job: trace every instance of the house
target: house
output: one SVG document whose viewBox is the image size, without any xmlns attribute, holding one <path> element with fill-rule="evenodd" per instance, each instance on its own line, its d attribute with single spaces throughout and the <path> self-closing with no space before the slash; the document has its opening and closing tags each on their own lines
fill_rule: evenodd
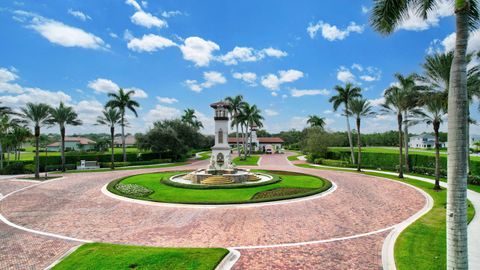
<svg viewBox="0 0 480 270">
<path fill-rule="evenodd" d="M 132 147 L 136 146 L 136 140 L 134 136 L 132 135 L 128 135 L 126 136 L 125 137 L 125 146 L 128 147 Z M 122 147 L 122 137 L 120 136 L 116 137 L 115 136 L 114 143 L 114 147 Z"/>
<path fill-rule="evenodd" d="M 96 143 L 96 142 L 91 140 L 87 138 L 79 137 L 65 137 L 65 151 L 87 151 L 94 150 Z M 51 144 L 47 145 L 47 151 L 52 152 L 60 152 L 61 150 L 61 142 L 56 142 Z"/>
<path fill-rule="evenodd" d="M 427 134 L 422 134 L 422 135 L 411 137 L 408 144 L 410 148 L 434 148 L 435 146 L 435 138 L 433 135 Z M 445 142 L 439 142 L 441 148 L 447 147 Z"/>
<path fill-rule="evenodd" d="M 282 138 L 276 137 L 257 137 L 256 131 L 257 129 L 256 127 L 252 127 L 251 138 L 247 138 L 247 147 L 249 147 L 251 141 L 253 151 L 256 152 L 264 152 L 264 153 L 268 151 L 274 153 L 279 152 L 282 148 L 284 142 Z M 237 137 L 228 137 L 228 143 L 231 148 L 235 148 L 237 144 Z M 240 144 L 243 143 L 243 139 L 239 136 L 238 141 Z"/>
</svg>

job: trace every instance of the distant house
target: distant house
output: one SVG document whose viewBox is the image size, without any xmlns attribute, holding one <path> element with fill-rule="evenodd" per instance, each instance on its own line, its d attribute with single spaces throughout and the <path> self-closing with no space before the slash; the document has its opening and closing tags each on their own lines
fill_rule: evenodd
<svg viewBox="0 0 480 270">
<path fill-rule="evenodd" d="M 268 149 L 272 150 L 272 152 L 278 152 L 282 147 L 284 142 L 282 138 L 276 137 L 257 137 L 255 132 L 252 132 L 252 145 L 253 151 L 257 151 L 264 152 Z M 231 148 L 232 148 L 236 147 L 237 143 L 237 141 L 236 137 L 229 137 L 228 142 Z M 243 143 L 243 139 L 239 137 L 238 141 L 240 144 Z M 247 145 L 251 144 L 250 143 L 250 139 L 248 142 L 247 140 Z"/>
<path fill-rule="evenodd" d="M 68 151 L 89 151 L 94 149 L 96 144 L 96 142 L 91 140 L 87 138 L 79 137 L 65 137 L 65 150 Z M 47 151 L 52 152 L 60 152 L 61 148 L 61 142 L 56 142 L 51 144 L 47 145 Z"/>
<path fill-rule="evenodd" d="M 132 135 L 127 135 L 129 136 L 125 136 L 125 146 L 128 147 L 132 147 L 136 146 L 136 140 L 134 136 Z M 123 137 L 119 136 L 114 139 L 114 146 L 117 147 L 122 147 L 122 138 Z"/>
<path fill-rule="evenodd" d="M 435 146 L 435 138 L 433 135 L 427 134 L 422 134 L 422 135 L 411 137 L 408 144 L 410 148 L 434 148 Z M 447 147 L 445 142 L 439 142 L 441 148 Z"/>
</svg>

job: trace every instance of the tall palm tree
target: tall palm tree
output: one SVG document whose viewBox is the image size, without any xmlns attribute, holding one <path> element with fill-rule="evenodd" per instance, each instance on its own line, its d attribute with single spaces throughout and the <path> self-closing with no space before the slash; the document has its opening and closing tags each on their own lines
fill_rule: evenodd
<svg viewBox="0 0 480 270">
<path fill-rule="evenodd" d="M 241 154 L 239 143 L 239 131 L 240 119 L 238 119 L 242 109 L 244 102 L 243 97 L 242 95 L 238 95 L 234 97 L 228 97 L 224 100 L 231 104 L 230 105 L 231 123 L 231 128 L 235 127 L 236 129 L 236 144 L 239 158 Z"/>
<path fill-rule="evenodd" d="M 40 172 L 39 161 L 39 140 L 41 128 L 42 127 L 50 124 L 50 116 L 51 108 L 49 105 L 42 103 L 27 103 L 25 107 L 21 108 L 23 118 L 34 126 L 35 146 L 35 178 L 38 179 L 40 178 L 39 170 Z"/>
<path fill-rule="evenodd" d="M 20 160 L 20 151 L 19 149 L 24 142 L 32 135 L 30 131 L 27 127 L 20 125 L 13 129 L 12 134 L 15 139 L 14 143 L 15 159 L 16 160 Z"/>
<path fill-rule="evenodd" d="M 467 226 L 467 205 L 466 201 L 468 164 L 467 165 L 468 129 L 468 105 L 467 82 L 467 47 L 470 30 L 475 29 L 479 16 L 477 1 L 473 0 L 459 0 L 454 2 L 456 25 L 456 39 L 449 83 L 448 108 L 448 144 L 449 150 L 448 165 L 447 218 L 447 269 L 468 269 Z M 440 0 L 406 0 L 402 1 L 394 0 L 376 0 L 373 7 L 371 21 L 374 28 L 382 34 L 391 34 L 402 21 L 409 16 L 409 10 L 416 10 L 426 19 L 429 11 L 435 10 Z"/>
<path fill-rule="evenodd" d="M 325 119 L 325 118 L 317 116 L 318 115 L 311 115 L 308 117 L 307 124 L 308 124 L 312 127 L 317 127 L 323 130 L 326 124 Z"/>
<path fill-rule="evenodd" d="M 49 125 L 53 125 L 57 124 L 60 128 L 61 142 L 61 168 L 62 172 L 65 172 L 65 139 L 66 127 L 67 125 L 78 126 L 82 124 L 82 120 L 78 119 L 78 114 L 75 112 L 73 107 L 67 106 L 62 102 L 60 102 L 59 106 L 55 108 L 50 108 L 50 114 Z"/>
<path fill-rule="evenodd" d="M 383 112 L 388 113 L 392 113 L 396 114 L 397 120 L 399 139 L 398 144 L 399 142 L 399 173 L 398 177 L 403 179 L 403 133 L 402 129 L 403 119 L 403 113 L 409 105 L 407 97 L 407 93 L 400 88 L 396 86 L 391 86 L 385 91 L 384 96 L 385 100 L 382 106 L 383 108 Z"/>
<path fill-rule="evenodd" d="M 357 143 L 358 147 L 357 160 L 357 171 L 361 171 L 361 133 L 360 129 L 361 125 L 361 118 L 373 116 L 374 115 L 373 108 L 370 102 L 365 99 L 359 98 L 351 99 L 350 103 L 349 114 L 355 117 L 356 121 L 357 133 Z"/>
<path fill-rule="evenodd" d="M 420 101 L 420 95 L 419 91 L 423 88 L 417 85 L 416 80 L 419 76 L 415 74 L 411 74 L 406 77 L 399 73 L 395 73 L 395 77 L 397 80 L 397 86 L 405 93 L 405 97 L 408 101 L 407 105 L 404 109 L 403 113 L 404 129 L 404 136 L 405 158 L 405 169 L 408 174 L 410 170 L 408 145 L 409 137 L 408 127 L 415 122 L 410 122 L 408 118 L 409 118 L 410 111 L 418 106 Z"/>
<path fill-rule="evenodd" d="M 132 99 L 132 95 L 136 92 L 132 90 L 126 92 L 121 87 L 117 93 L 109 93 L 108 95 L 111 99 L 106 103 L 105 108 L 114 108 L 118 109 L 121 115 L 121 124 L 122 142 L 123 162 L 127 161 L 126 155 L 125 136 L 125 124 L 126 126 L 125 117 L 126 111 L 127 109 L 134 113 L 137 118 L 138 116 L 136 108 L 140 107 L 139 103 Z"/>
<path fill-rule="evenodd" d="M 434 133 L 435 139 L 435 183 L 434 190 L 441 190 L 440 183 L 440 153 L 439 134 L 439 130 L 440 126 L 443 122 L 443 118 L 446 114 L 447 110 L 446 105 L 444 98 L 443 93 L 436 92 L 438 93 L 430 94 L 425 103 L 424 110 L 420 115 L 421 119 L 426 123 L 433 126 Z"/>
<path fill-rule="evenodd" d="M 0 169 L 3 169 L 4 153 L 4 148 L 8 154 L 8 156 L 10 152 L 9 148 L 13 142 L 12 137 L 12 129 L 14 129 L 19 126 L 19 122 L 18 119 L 13 118 L 8 114 L 4 114 L 0 115 Z M 9 157 L 8 160 L 9 162 Z"/>
<path fill-rule="evenodd" d="M 14 114 L 13 110 L 10 107 L 4 106 L 1 105 L 2 102 L 0 100 L 0 116 L 5 115 L 9 115 Z"/>
<path fill-rule="evenodd" d="M 351 99 L 361 97 L 361 88 L 357 87 L 350 83 L 346 83 L 345 87 L 338 85 L 333 88 L 337 91 L 337 95 L 331 97 L 329 100 L 330 103 L 333 103 L 333 108 L 335 112 L 343 103 L 347 124 L 347 131 L 348 137 L 351 153 L 351 159 L 353 164 L 355 164 L 355 160 L 353 146 L 352 138 L 348 113 L 349 109 L 349 103 Z"/>
<path fill-rule="evenodd" d="M 112 170 L 115 169 L 114 145 L 115 131 L 115 127 L 117 124 L 121 124 L 121 121 L 122 117 L 120 111 L 116 109 L 110 108 L 106 109 L 102 111 L 102 116 L 98 116 L 97 119 L 97 124 L 108 126 L 110 128 L 111 152 L 111 163 L 110 165 Z"/>
</svg>

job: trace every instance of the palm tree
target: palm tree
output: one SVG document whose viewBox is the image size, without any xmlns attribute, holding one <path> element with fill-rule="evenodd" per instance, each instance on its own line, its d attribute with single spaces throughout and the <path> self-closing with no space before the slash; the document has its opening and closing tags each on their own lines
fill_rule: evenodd
<svg viewBox="0 0 480 270">
<path fill-rule="evenodd" d="M 243 112 L 243 116 L 244 124 L 246 128 L 247 138 L 249 138 L 250 143 L 249 144 L 248 154 L 249 156 L 252 151 L 252 137 L 251 135 L 252 131 L 252 127 L 256 126 L 260 128 L 264 126 L 263 125 L 262 120 L 264 119 L 262 115 L 261 116 L 261 112 L 255 104 L 251 106 L 247 103 L 245 103 L 242 110 Z M 245 152 L 245 159 L 247 155 L 247 152 Z"/>
<path fill-rule="evenodd" d="M 49 123 L 51 125 L 57 124 L 60 128 L 61 142 L 61 164 L 62 172 L 65 172 L 65 140 L 66 126 L 68 125 L 77 126 L 82 124 L 82 121 L 78 117 L 77 113 L 74 111 L 73 107 L 67 106 L 62 102 L 60 102 L 59 106 L 55 108 L 51 108 L 50 112 L 50 116 Z"/>
<path fill-rule="evenodd" d="M 420 95 L 419 91 L 424 88 L 417 85 L 416 81 L 419 76 L 413 73 L 407 76 L 404 76 L 399 73 L 396 73 L 395 76 L 397 80 L 397 85 L 405 95 L 408 100 L 407 106 L 403 112 L 404 130 L 404 135 L 405 157 L 405 169 L 407 173 L 410 171 L 409 157 L 408 148 L 408 142 L 409 138 L 408 127 L 415 122 L 409 122 L 408 118 L 411 110 L 418 106 L 420 102 Z"/>
<path fill-rule="evenodd" d="M 110 165 L 112 170 L 115 169 L 115 164 L 114 149 L 115 127 L 116 125 L 121 123 L 122 116 L 119 110 L 111 108 L 109 108 L 102 111 L 103 116 L 98 116 L 97 119 L 97 124 L 104 125 L 108 126 L 110 128 L 111 150 L 111 163 Z"/>
<path fill-rule="evenodd" d="M 325 118 L 317 116 L 318 115 L 310 115 L 308 118 L 307 123 L 310 124 L 311 127 L 317 127 L 323 130 L 326 124 L 325 119 Z"/>
<path fill-rule="evenodd" d="M 351 159 L 353 164 L 355 164 L 355 160 L 353 146 L 352 138 L 348 113 L 349 107 L 349 103 L 351 99 L 361 97 L 361 88 L 355 86 L 350 83 L 346 83 L 345 87 L 338 85 L 333 88 L 337 91 L 337 95 L 331 97 L 329 100 L 330 103 L 333 103 L 333 108 L 335 112 L 343 103 L 347 124 L 347 131 L 348 137 L 351 153 Z"/>
<path fill-rule="evenodd" d="M 3 169 L 4 148 L 5 149 L 9 156 L 10 150 L 11 149 L 9 149 L 12 144 L 14 140 L 12 138 L 12 129 L 14 129 L 19 126 L 19 122 L 18 119 L 12 118 L 11 118 L 9 114 L 3 114 L 1 115 L 0 116 L 0 170 Z M 9 158 L 7 159 L 9 163 Z"/>
<path fill-rule="evenodd" d="M 361 125 L 361 118 L 364 117 L 369 117 L 374 115 L 373 108 L 369 101 L 365 100 L 367 99 L 355 98 L 357 99 L 352 99 L 350 102 L 350 106 L 349 111 L 348 113 L 356 118 L 357 136 L 358 153 L 357 154 L 357 171 L 361 171 L 361 133 L 360 129 Z"/>
<path fill-rule="evenodd" d="M 10 107 L 4 106 L 1 105 L 2 102 L 0 100 L 0 116 L 4 115 L 8 115 L 15 114 Z"/>
<path fill-rule="evenodd" d="M 232 129 L 235 125 L 236 131 L 236 142 L 238 154 L 239 158 L 240 156 L 239 136 L 239 127 L 240 123 L 239 119 L 238 119 L 242 109 L 244 102 L 243 97 L 242 95 L 238 95 L 234 97 L 229 97 L 225 98 L 225 102 L 226 101 L 230 104 L 231 124 Z"/>
<path fill-rule="evenodd" d="M 448 108 L 448 145 L 449 151 L 448 164 L 447 216 L 447 269 L 468 269 L 467 226 L 467 178 L 468 168 L 467 159 L 468 153 L 467 149 L 468 145 L 468 105 L 467 82 L 467 47 L 469 36 L 469 31 L 474 29 L 479 19 L 477 1 L 471 0 L 454 1 L 454 6 L 456 21 L 456 39 L 449 83 Z M 411 0 L 400 1 L 396 0 L 375 0 L 372 12 L 372 25 L 378 31 L 384 34 L 391 34 L 401 22 L 408 17 L 410 10 L 416 10 L 426 19 L 429 11 L 437 8 L 438 0 L 425 0 L 421 1 Z"/>
<path fill-rule="evenodd" d="M 426 100 L 424 108 L 425 112 L 421 112 L 420 116 L 424 122 L 428 124 L 433 126 L 435 139 L 435 184 L 434 189 L 439 190 L 441 189 L 439 180 L 440 176 L 440 154 L 439 133 L 439 129 L 442 122 L 443 124 L 443 118 L 446 114 L 447 109 L 443 94 L 444 93 L 438 93 L 430 94 L 428 99 Z"/>
<path fill-rule="evenodd" d="M 403 179 L 403 133 L 402 129 L 403 119 L 403 113 L 409 105 L 407 97 L 407 93 L 400 88 L 396 86 L 391 86 L 385 91 L 384 96 L 385 100 L 382 105 L 384 113 L 392 113 L 396 114 L 397 118 L 398 131 L 399 135 L 399 173 L 398 177 Z"/>
<path fill-rule="evenodd" d="M 25 107 L 21 108 L 23 118 L 34 126 L 35 146 L 35 178 L 38 179 L 40 178 L 39 170 L 40 172 L 39 161 L 39 140 L 41 128 L 42 126 L 49 125 L 51 114 L 50 116 L 51 108 L 49 105 L 42 103 L 27 103 Z"/>
<path fill-rule="evenodd" d="M 29 129 L 23 126 L 18 126 L 13 129 L 12 134 L 12 135 L 15 139 L 14 144 L 15 156 L 15 160 L 20 160 L 20 151 L 19 149 L 21 146 L 27 139 L 31 137 L 31 133 Z"/>
<path fill-rule="evenodd" d="M 105 108 L 114 108 L 118 109 L 121 115 L 121 122 L 122 144 L 123 158 L 123 162 L 127 161 L 126 155 L 125 136 L 125 123 L 126 125 L 125 118 L 126 110 L 128 109 L 133 112 L 136 117 L 138 117 L 137 113 L 136 108 L 140 107 L 139 103 L 130 97 L 136 92 L 133 90 L 126 92 L 121 87 L 117 93 L 109 93 L 108 95 L 111 99 L 106 103 Z"/>
<path fill-rule="evenodd" d="M 201 128 L 203 128 L 203 126 L 202 122 L 198 120 L 198 118 L 195 114 L 195 110 L 193 109 L 186 109 L 185 108 L 184 113 L 181 118 L 182 122 L 183 122 L 193 127 L 198 130 Z"/>
</svg>

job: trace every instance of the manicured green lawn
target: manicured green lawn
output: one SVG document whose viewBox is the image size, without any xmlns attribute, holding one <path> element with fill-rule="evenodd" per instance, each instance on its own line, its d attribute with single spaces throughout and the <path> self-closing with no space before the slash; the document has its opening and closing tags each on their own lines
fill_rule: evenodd
<svg viewBox="0 0 480 270">
<path fill-rule="evenodd" d="M 68 270 L 72 269 L 81 270 L 88 270 L 93 269 L 97 270 L 104 269 L 139 269 L 150 270 L 158 269 L 181 270 L 187 269 L 194 270 L 213 270 L 224 257 L 228 253 L 228 249 L 218 248 L 164 248 L 120 245 L 97 243 L 92 243 L 83 245 L 63 260 L 52 269 L 57 270 Z"/>
<path fill-rule="evenodd" d="M 299 159 L 297 158 L 304 155 L 302 154 L 295 154 L 297 155 L 292 155 L 287 157 L 287 159 L 290 161 L 294 161 Z"/>
<path fill-rule="evenodd" d="M 257 166 L 260 158 L 260 156 L 256 155 L 250 155 L 252 156 L 248 156 L 245 160 L 241 160 L 241 158 L 239 157 L 234 158 L 233 163 L 238 166 Z"/>
<path fill-rule="evenodd" d="M 34 149 L 36 148 L 32 147 L 26 147 L 24 153 L 23 151 L 20 155 L 20 160 L 25 161 L 33 160 L 35 156 Z M 139 153 L 142 152 L 135 147 L 130 147 L 126 148 L 126 153 Z M 48 152 L 47 156 L 60 156 L 60 152 Z M 117 155 L 123 153 L 121 147 L 119 148 L 115 148 L 114 151 Z M 39 154 L 40 156 L 44 156 L 47 154 L 44 152 L 40 152 Z M 110 151 L 107 151 L 102 154 L 110 154 Z M 73 152 L 67 152 L 67 156 L 68 154 Z M 90 152 L 85 152 L 88 153 Z"/>
<path fill-rule="evenodd" d="M 167 172 L 163 173 L 145 174 L 128 177 L 120 181 L 121 184 L 134 184 L 143 186 L 155 192 L 145 197 L 136 198 L 139 199 L 163 202 L 188 203 L 214 203 L 241 203 L 261 201 L 269 201 L 304 196 L 317 193 L 327 189 L 332 185 L 329 181 L 318 178 L 314 176 L 299 174 L 285 174 L 281 172 L 269 173 L 281 177 L 282 181 L 276 183 L 254 187 L 246 187 L 223 189 L 195 189 L 174 187 L 159 182 L 163 178 L 168 178 L 180 172 Z M 280 188 L 297 188 L 303 190 L 293 196 L 282 196 L 256 200 L 252 198 L 258 193 L 271 190 L 279 189 Z M 114 185 L 110 184 L 108 189 L 116 194 L 120 193 L 114 189 Z"/>
<path fill-rule="evenodd" d="M 210 159 L 211 155 L 211 152 L 203 152 L 199 154 L 200 156 L 201 157 L 197 160 L 203 160 Z"/>
</svg>

